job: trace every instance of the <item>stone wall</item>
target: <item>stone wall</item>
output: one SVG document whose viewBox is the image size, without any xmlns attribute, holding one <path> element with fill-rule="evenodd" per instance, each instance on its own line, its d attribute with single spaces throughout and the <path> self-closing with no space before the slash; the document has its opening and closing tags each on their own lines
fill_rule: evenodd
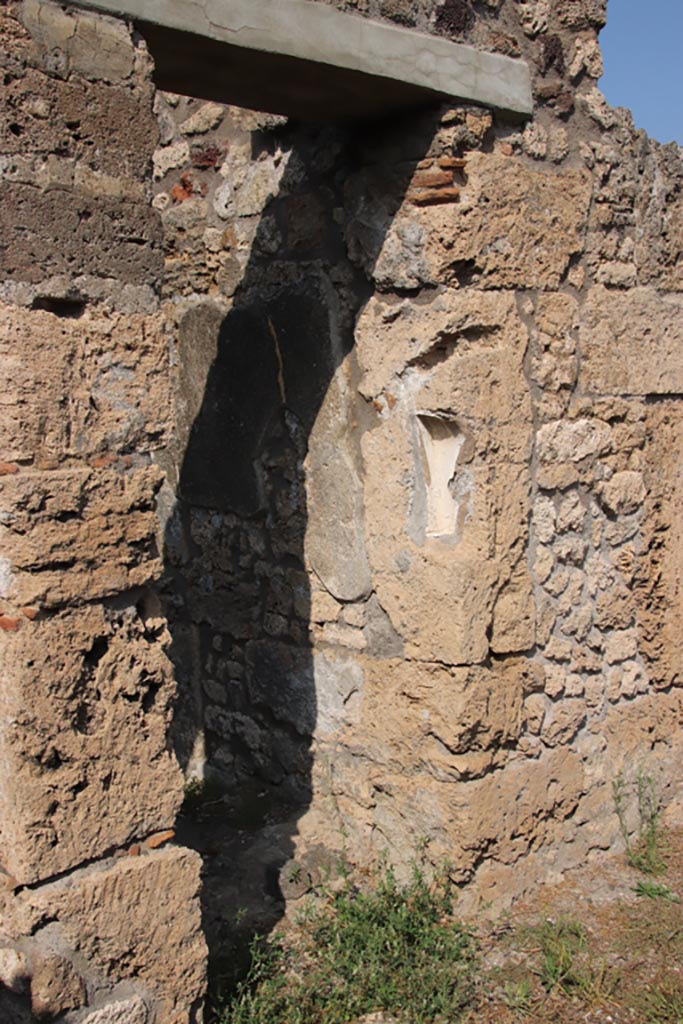
<svg viewBox="0 0 683 1024">
<path fill-rule="evenodd" d="M 151 456 L 169 433 L 168 334 L 158 297 L 163 266 L 161 222 L 150 202 L 148 173 L 158 133 L 146 49 L 122 23 L 29 2 L 0 8 L 3 83 L 0 197 L 1 219 L 0 345 L 3 366 L 2 451 L 0 457 L 2 702 L 0 812 L 3 910 L 0 925 L 0 1017 L 8 1022 L 52 1018 L 83 1007 L 85 1022 L 195 1021 L 203 998 L 205 946 L 199 919 L 199 859 L 194 852 L 161 845 L 183 799 L 183 777 L 167 738 L 176 685 L 164 646 L 166 628 L 152 584 L 162 569 L 157 542 L 156 498 L 163 479 Z"/>
<path fill-rule="evenodd" d="M 447 108 L 366 130 L 316 131 L 169 96 L 156 99 L 163 137 L 154 161 L 167 248 L 166 276 L 178 323 L 176 402 L 181 431 L 161 462 L 181 484 L 166 530 L 167 605 L 176 671 L 188 700 L 177 724 L 190 771 L 217 773 L 239 792 L 254 777 L 272 786 L 278 801 L 300 800 L 295 857 L 322 842 L 361 862 L 387 848 L 394 860 L 447 858 L 472 895 L 506 900 L 539 876 L 577 863 L 619 841 L 610 787 L 620 770 L 654 772 L 667 800 L 677 795 L 679 696 L 674 635 L 678 597 L 676 465 L 680 346 L 681 160 L 677 147 L 661 147 L 635 131 L 627 113 L 609 110 L 594 84 L 603 70 L 597 40 L 604 4 L 491 3 L 478 21 L 469 7 L 453 37 L 475 39 L 492 25 L 534 69 L 535 119 L 520 130 L 477 108 Z M 445 25 L 445 7 L 429 23 Z"/>
<path fill-rule="evenodd" d="M 469 900 L 503 904 L 531 885 L 619 844 L 611 782 L 647 770 L 674 812 L 680 799 L 681 692 L 677 635 L 681 591 L 683 167 L 679 148 L 652 143 L 599 95 L 602 0 L 452 0 L 444 6 L 384 4 L 366 10 L 527 59 L 534 75 L 535 117 L 525 126 L 506 123 L 482 108 L 445 106 L 378 125 L 312 126 L 152 90 L 144 43 L 116 22 L 26 2 L 23 25 L 6 5 L 8 126 L 3 135 L 3 356 L 12 376 L 4 397 L 2 618 L 7 709 L 3 717 L 2 847 L 8 894 L 5 958 L 38 1001 L 43 970 L 74 971 L 74 1006 L 126 1000 L 165 1024 L 195 1019 L 201 999 L 203 945 L 197 929 L 197 858 L 179 846 L 152 847 L 173 823 L 182 795 L 182 775 L 219 779 L 233 826 L 263 834 L 280 816 L 279 848 L 247 844 L 245 858 L 287 881 L 283 863 L 322 849 L 363 865 L 386 850 L 395 863 L 449 861 Z M 229 857 L 221 871 L 240 877 Z"/>
</svg>

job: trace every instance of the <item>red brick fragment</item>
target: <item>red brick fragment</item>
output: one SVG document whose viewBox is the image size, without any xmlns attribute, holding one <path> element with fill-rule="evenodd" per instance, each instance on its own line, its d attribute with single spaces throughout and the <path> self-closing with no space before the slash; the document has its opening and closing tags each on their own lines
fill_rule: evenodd
<svg viewBox="0 0 683 1024">
<path fill-rule="evenodd" d="M 225 148 L 217 146 L 208 146 L 202 147 L 198 146 L 191 149 L 191 162 L 194 167 L 200 169 L 208 169 L 216 167 L 222 161 L 225 154 Z"/>
<path fill-rule="evenodd" d="M 22 621 L 20 618 L 6 615 L 5 613 L 0 616 L 0 629 L 7 631 L 17 631 L 21 626 Z"/>
<path fill-rule="evenodd" d="M 460 189 L 454 186 L 449 188 L 434 189 L 412 192 L 409 197 L 413 204 L 418 205 L 428 205 L 452 202 L 458 200 L 460 196 Z"/>
<path fill-rule="evenodd" d="M 19 466 L 13 463 L 4 462 L 0 462 L 0 476 L 10 475 L 15 474 L 19 471 Z"/>
<path fill-rule="evenodd" d="M 443 168 L 458 169 L 465 169 L 467 161 L 465 157 L 457 157 L 449 155 L 444 155 L 439 158 L 439 166 Z"/>
<path fill-rule="evenodd" d="M 90 464 L 93 469 L 106 468 L 116 461 L 116 456 L 112 454 L 105 454 L 107 455 L 99 456 L 91 460 Z"/>
<path fill-rule="evenodd" d="M 451 185 L 453 181 L 453 175 L 451 171 L 434 168 L 416 173 L 412 183 L 414 187 L 421 188 L 428 188 L 446 186 Z"/>
<path fill-rule="evenodd" d="M 145 840 L 145 845 L 151 849 L 155 849 L 174 838 L 175 834 L 174 830 L 170 829 L 152 835 Z"/>
<path fill-rule="evenodd" d="M 138 843 L 133 843 L 129 848 L 128 852 L 129 856 L 140 856 L 141 852 L 141 845 Z"/>
<path fill-rule="evenodd" d="M 39 613 L 39 608 L 32 606 L 27 606 L 20 609 L 22 615 L 31 621 L 35 620 Z"/>
</svg>

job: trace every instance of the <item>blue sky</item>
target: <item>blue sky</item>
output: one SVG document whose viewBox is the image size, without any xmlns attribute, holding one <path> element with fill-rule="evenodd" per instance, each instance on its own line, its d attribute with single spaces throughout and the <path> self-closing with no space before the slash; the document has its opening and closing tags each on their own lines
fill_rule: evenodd
<svg viewBox="0 0 683 1024">
<path fill-rule="evenodd" d="M 598 84 L 612 106 L 628 106 L 633 113 L 636 125 L 661 142 L 676 141 L 683 145 L 683 0 L 608 0 L 607 25 L 600 37 L 606 72 Z"/>
</svg>

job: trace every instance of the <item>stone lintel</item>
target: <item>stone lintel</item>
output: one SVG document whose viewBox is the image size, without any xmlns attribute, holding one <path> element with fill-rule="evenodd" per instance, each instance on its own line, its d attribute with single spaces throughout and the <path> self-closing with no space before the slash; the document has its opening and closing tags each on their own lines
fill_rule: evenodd
<svg viewBox="0 0 683 1024">
<path fill-rule="evenodd" d="M 133 20 L 147 40 L 157 65 L 156 80 L 161 88 L 263 110 L 318 120 L 368 118 L 415 107 L 443 98 L 485 105 L 519 118 L 530 114 L 533 106 L 528 66 L 526 62 L 339 10 L 316 0 L 85 0 L 78 0 L 79 5 Z"/>
</svg>

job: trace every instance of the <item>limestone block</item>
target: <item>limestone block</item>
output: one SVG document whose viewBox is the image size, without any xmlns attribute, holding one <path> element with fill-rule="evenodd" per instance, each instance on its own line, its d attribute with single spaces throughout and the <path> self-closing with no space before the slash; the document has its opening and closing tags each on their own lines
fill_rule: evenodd
<svg viewBox="0 0 683 1024">
<path fill-rule="evenodd" d="M 524 567 L 519 567 L 509 582 L 504 585 L 496 600 L 493 610 L 491 641 L 491 650 L 497 654 L 517 652 L 529 649 L 535 644 L 535 602 L 531 577 Z"/>
<path fill-rule="evenodd" d="M 488 668 L 448 668 L 438 665 L 423 665 L 397 660 L 368 664 L 365 688 L 362 698 L 360 734 L 373 760 L 395 759 L 406 768 L 424 768 L 435 777 L 452 779 L 480 775 L 490 768 L 500 746 L 515 742 L 520 734 L 522 715 L 522 698 L 529 681 L 530 667 L 520 660 L 511 659 Z"/>
<path fill-rule="evenodd" d="M 329 653 L 320 652 L 313 655 L 313 667 L 317 708 L 316 736 L 324 737 L 359 720 L 363 688 L 363 672 L 361 666 L 351 657 L 336 657 Z"/>
<path fill-rule="evenodd" d="M 649 672 L 656 686 L 677 685 L 683 677 L 683 649 L 680 642 L 680 626 L 683 615 L 683 589 L 681 575 L 683 560 L 683 421 L 677 400 L 652 405 L 648 411 L 644 475 L 648 494 L 644 508 L 642 550 L 637 562 L 633 592 L 640 637 L 640 652 L 645 657 Z"/>
<path fill-rule="evenodd" d="M 600 499 L 607 511 L 617 515 L 627 515 L 635 512 L 641 508 L 646 496 L 646 492 L 642 474 L 635 471 L 622 471 L 615 474 L 598 488 Z"/>
<path fill-rule="evenodd" d="M 171 145 L 160 148 L 155 151 L 153 159 L 154 175 L 155 179 L 161 179 L 171 170 L 182 166 L 189 162 L 190 158 L 190 150 L 189 143 L 183 139 Z"/>
<path fill-rule="evenodd" d="M 678 394 L 683 390 L 683 297 L 676 295 L 664 295 L 652 288 L 634 288 L 625 292 L 593 287 L 589 293 L 582 313 L 579 344 L 581 353 L 580 387 L 586 392 L 608 395 Z"/>
<path fill-rule="evenodd" d="M 56 608 L 72 602 L 79 603 L 117 594 L 145 584 L 158 576 L 161 568 L 155 538 L 157 523 L 154 501 L 162 476 L 157 467 L 127 468 L 125 462 L 114 464 L 115 468 L 60 470 L 49 472 L 24 472 L 0 478 L 0 506 L 5 514 L 6 526 L 0 526 L 0 538 L 14 577 L 13 590 L 9 595 L 16 605 Z"/>
<path fill-rule="evenodd" d="M 92 603 L 83 609 L 28 621 L 15 633 L 2 635 L 5 678 L 2 694 L 2 762 L 6 767 L 1 781 L 1 851 L 6 870 L 20 882 L 35 882 L 102 855 L 107 850 L 171 825 L 183 798 L 182 775 L 166 740 L 175 688 L 170 663 L 157 637 L 160 620 L 148 617 L 144 608 L 120 604 L 107 608 Z"/>
<path fill-rule="evenodd" d="M 350 423 L 353 415 L 345 369 L 342 365 L 333 378 L 311 432 L 305 464 L 308 514 L 305 543 L 305 556 L 319 579 L 332 596 L 339 601 L 357 601 L 367 597 L 371 589 L 371 578 L 364 537 L 363 491 L 358 469 L 359 455 Z"/>
<path fill-rule="evenodd" d="M 607 637 L 605 647 L 605 660 L 610 665 L 625 661 L 636 656 L 638 649 L 638 636 L 636 631 L 632 629 L 615 630 Z"/>
<path fill-rule="evenodd" d="M 364 436 L 362 443 L 365 471 L 366 543 L 377 595 L 394 628 L 404 641 L 407 655 L 423 660 L 440 660 L 453 664 L 466 664 L 484 660 L 488 647 L 486 631 L 490 620 L 496 571 L 488 556 L 491 543 L 491 496 L 484 476 L 481 480 L 468 471 L 471 493 L 464 516 L 475 521 L 469 536 L 466 521 L 461 540 L 456 544 L 439 539 L 414 539 L 410 531 L 411 504 L 416 507 L 411 492 L 417 490 L 415 479 L 418 471 L 411 419 L 395 415 L 389 421 Z"/>
<path fill-rule="evenodd" d="M 527 730 L 534 735 L 538 735 L 541 731 L 548 707 L 548 702 L 542 694 L 531 694 L 526 699 L 524 703 L 524 724 Z"/>
<path fill-rule="evenodd" d="M 541 734 L 543 741 L 549 746 L 562 745 L 570 743 L 586 720 L 587 713 L 584 701 L 565 697 L 551 705 L 543 723 Z"/>
<path fill-rule="evenodd" d="M 561 420 L 543 425 L 537 433 L 536 446 L 539 459 L 544 463 L 553 464 L 568 462 L 579 462 L 586 457 L 603 454 L 611 450 L 611 433 L 609 425 L 598 420 L 579 419 L 575 420 Z"/>
<path fill-rule="evenodd" d="M 375 295 L 363 309 L 356 326 L 355 337 L 359 362 L 363 372 L 359 390 L 368 398 L 378 398 L 398 384 L 397 378 L 405 373 L 406 367 L 428 371 L 455 357 L 456 372 L 449 374 L 448 384 L 454 381 L 459 390 L 466 391 L 466 385 L 457 379 L 462 366 L 470 375 L 477 373 L 474 363 L 484 359 L 488 373 L 482 372 L 476 383 L 486 382 L 488 393 L 495 389 L 497 400 L 502 398 L 508 413 L 510 403 L 519 398 L 520 381 L 516 373 L 501 383 L 502 372 L 494 377 L 492 364 L 501 357 L 506 360 L 505 370 L 514 371 L 522 360 L 527 342 L 527 332 L 519 316 L 513 296 L 502 292 L 483 293 L 467 290 L 462 292 L 445 292 L 420 305 L 408 300 L 399 301 Z M 476 400 L 485 409 L 491 397 L 485 394 L 468 399 L 468 408 Z"/>
<path fill-rule="evenodd" d="M 202 134 L 215 128 L 219 125 L 225 115 L 226 109 L 222 104 L 214 103 L 204 103 L 197 109 L 185 120 L 180 125 L 180 132 L 184 135 L 191 135 Z"/>
<path fill-rule="evenodd" d="M 39 310 L 26 310 L 0 303 L 0 357 L 8 371 L 8 384 L 0 400 L 4 460 L 60 461 L 70 456 L 85 458 L 115 454 L 121 451 L 145 452 L 162 444 L 169 425 L 168 344 L 161 316 L 88 314 L 70 318 Z"/>
<path fill-rule="evenodd" d="M 585 520 L 586 510 L 577 492 L 572 492 L 561 501 L 558 509 L 557 518 L 557 531 L 560 533 L 570 530 L 581 531 Z"/>
<path fill-rule="evenodd" d="M 529 394 L 522 364 L 527 335 L 509 295 L 472 294 L 438 296 L 431 304 L 391 306 L 375 299 L 367 308 L 357 328 L 358 357 L 363 371 L 360 388 L 380 412 L 377 424 L 361 438 L 365 475 L 366 543 L 378 598 L 399 635 L 404 638 L 408 655 L 462 665 L 482 660 L 488 647 L 486 633 L 498 591 L 508 586 L 499 608 L 497 649 L 518 650 L 528 646 L 531 620 L 530 589 L 519 564 L 526 542 L 529 499 L 528 461 L 531 449 Z"/>
<path fill-rule="evenodd" d="M 505 773 L 492 773 L 468 787 L 468 809 L 461 822 L 462 838 L 456 844 L 495 850 L 495 859 L 504 864 L 516 864 L 533 849 L 556 844 L 563 833 L 563 822 L 575 811 L 585 787 L 585 770 L 580 757 L 565 747 L 547 751 L 536 761 L 527 760 L 507 766 Z"/>
<path fill-rule="evenodd" d="M 100 1008 L 89 1012 L 80 1020 L 78 1024 L 147 1024 L 149 1017 L 147 1007 L 144 1001 L 137 996 L 130 999 L 113 1001 Z"/>
<path fill-rule="evenodd" d="M 590 177 L 583 171 L 570 170 L 560 173 L 539 172 L 516 159 L 496 154 L 475 153 L 467 159 L 466 182 L 459 204 L 432 208 L 422 214 L 427 234 L 426 253 L 432 276 L 442 282 L 457 281 L 459 274 L 491 288 L 556 288 L 573 255 L 581 251 L 591 189 Z"/>
<path fill-rule="evenodd" d="M 87 78 L 103 80 L 107 82 L 118 82 L 128 79 L 133 73 L 135 51 L 128 25 L 119 19 L 84 11 L 68 11 L 48 0 L 25 0 L 22 11 L 24 23 L 38 44 L 48 52 L 57 50 L 64 54 L 70 67 Z"/>
<path fill-rule="evenodd" d="M 58 925 L 65 942 L 92 970 L 111 984 L 132 979 L 145 987 L 157 1009 L 157 1019 L 165 1024 L 193 1024 L 205 990 L 206 946 L 201 927 L 199 893 L 201 860 L 196 853 L 179 847 L 167 847 L 138 856 L 99 863 L 46 885 L 24 890 L 15 897 L 11 910 L 14 927 L 27 931 L 36 929 L 46 918 Z M 115 1014 L 116 1003 L 93 1012 L 92 1024 L 131 1024 L 145 1021 L 139 999 L 120 1000 Z"/>
</svg>

